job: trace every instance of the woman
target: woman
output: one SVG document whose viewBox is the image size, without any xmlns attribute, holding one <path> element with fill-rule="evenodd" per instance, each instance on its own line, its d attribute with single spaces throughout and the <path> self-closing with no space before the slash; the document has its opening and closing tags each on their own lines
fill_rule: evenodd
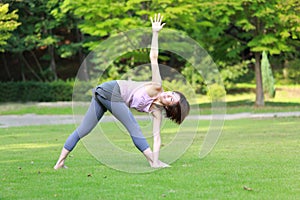
<svg viewBox="0 0 300 200">
<path fill-rule="evenodd" d="M 162 83 L 158 65 L 158 34 L 165 24 L 166 23 L 162 23 L 163 16 L 159 14 L 154 16 L 154 19 L 151 18 L 152 28 L 153 33 L 150 54 L 152 77 L 152 82 L 138 82 L 121 80 L 106 82 L 96 87 L 91 104 L 81 124 L 67 139 L 60 156 L 54 168 L 54 169 L 65 168 L 64 162 L 69 153 L 71 152 L 81 138 L 87 135 L 97 124 L 105 112 L 108 110 L 126 127 L 135 145 L 143 154 L 145 156 L 151 167 L 155 168 L 168 167 L 169 165 L 159 160 L 159 155 L 161 143 L 160 129 L 162 118 L 162 111 L 165 109 L 166 117 L 179 124 L 181 124 L 185 117 L 188 115 L 190 107 L 188 102 L 182 93 L 178 92 L 163 92 Z M 153 152 L 143 135 L 139 126 L 132 114 L 129 108 L 133 108 L 141 112 L 151 113 L 153 117 Z"/>
</svg>

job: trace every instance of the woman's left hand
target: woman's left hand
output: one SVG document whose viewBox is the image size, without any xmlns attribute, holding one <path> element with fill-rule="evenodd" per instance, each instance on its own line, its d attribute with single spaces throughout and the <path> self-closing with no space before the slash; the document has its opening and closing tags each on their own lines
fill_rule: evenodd
<svg viewBox="0 0 300 200">
<path fill-rule="evenodd" d="M 171 167 L 171 166 L 159 160 L 158 161 L 158 162 L 154 164 L 153 162 L 151 165 L 151 167 L 154 168 L 162 168 Z"/>
</svg>

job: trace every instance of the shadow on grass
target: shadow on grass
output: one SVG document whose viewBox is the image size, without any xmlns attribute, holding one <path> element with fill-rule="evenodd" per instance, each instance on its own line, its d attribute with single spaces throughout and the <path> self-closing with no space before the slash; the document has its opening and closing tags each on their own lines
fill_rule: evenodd
<svg viewBox="0 0 300 200">
<path fill-rule="evenodd" d="M 288 107 L 300 107 L 300 103 L 290 102 L 273 102 L 265 101 L 265 106 L 268 107 L 275 107 L 273 108 L 279 107 L 283 107 L 281 108 Z M 243 106 L 250 107 L 255 107 L 255 103 L 254 101 L 246 100 L 238 100 L 240 101 L 236 101 L 226 102 L 226 106 L 229 107 L 239 107 Z M 196 105 L 192 105 L 191 108 L 194 108 L 199 107 L 200 109 L 203 108 L 211 108 L 211 103 L 203 103 Z"/>
<path fill-rule="evenodd" d="M 270 102 L 266 101 L 265 104 L 266 106 L 281 107 L 300 107 L 300 103 L 288 102 Z"/>
<path fill-rule="evenodd" d="M 229 88 L 231 89 L 227 89 L 227 93 L 233 95 L 244 93 L 255 93 L 255 88 Z"/>
</svg>

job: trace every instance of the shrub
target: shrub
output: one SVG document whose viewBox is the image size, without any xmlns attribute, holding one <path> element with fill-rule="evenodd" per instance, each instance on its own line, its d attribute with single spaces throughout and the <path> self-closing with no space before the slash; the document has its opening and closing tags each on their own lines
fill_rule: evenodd
<svg viewBox="0 0 300 200">
<path fill-rule="evenodd" d="M 220 85 L 215 83 L 215 84 L 210 85 L 208 86 L 208 90 L 207 94 L 211 99 L 213 102 L 216 101 L 220 101 L 225 100 L 224 97 L 225 99 L 226 92 L 224 86 Z"/>
<path fill-rule="evenodd" d="M 274 77 L 273 79 L 272 69 L 271 69 L 267 54 L 265 51 L 263 51 L 261 63 L 262 74 L 263 88 L 264 92 L 271 98 L 274 98 L 275 96 Z"/>
<path fill-rule="evenodd" d="M 68 101 L 72 100 L 73 82 L 68 81 L 68 82 L 61 81 L 47 82 L 39 82 L 29 81 L 27 82 L 0 82 L 0 102 L 43 102 L 64 101 Z"/>
</svg>

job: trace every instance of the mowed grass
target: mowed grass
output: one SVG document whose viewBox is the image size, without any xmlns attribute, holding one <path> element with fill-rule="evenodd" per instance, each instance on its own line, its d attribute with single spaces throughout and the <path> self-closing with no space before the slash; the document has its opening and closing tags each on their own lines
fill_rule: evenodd
<svg viewBox="0 0 300 200">
<path fill-rule="evenodd" d="M 67 137 L 74 130 L 74 125 L 63 125 L 19 127 L 0 129 L 0 152 L 1 156 L 0 173 L 1 184 L 0 199 L 121 199 L 248 199 L 299 199 L 300 193 L 300 118 L 291 118 L 249 119 L 226 121 L 219 141 L 211 153 L 203 159 L 199 159 L 199 153 L 203 139 L 209 126 L 209 121 L 201 121 L 199 127 L 195 126 L 195 121 L 189 121 L 186 125 L 197 129 L 197 133 L 193 143 L 184 154 L 169 168 L 146 173 L 128 173 L 115 170 L 103 165 L 88 153 L 81 141 L 66 162 L 69 168 L 56 171 L 52 168 L 58 158 L 61 148 Z M 104 127 L 110 128 L 110 133 L 117 138 L 118 129 L 114 130 L 111 123 L 103 123 Z"/>
</svg>

